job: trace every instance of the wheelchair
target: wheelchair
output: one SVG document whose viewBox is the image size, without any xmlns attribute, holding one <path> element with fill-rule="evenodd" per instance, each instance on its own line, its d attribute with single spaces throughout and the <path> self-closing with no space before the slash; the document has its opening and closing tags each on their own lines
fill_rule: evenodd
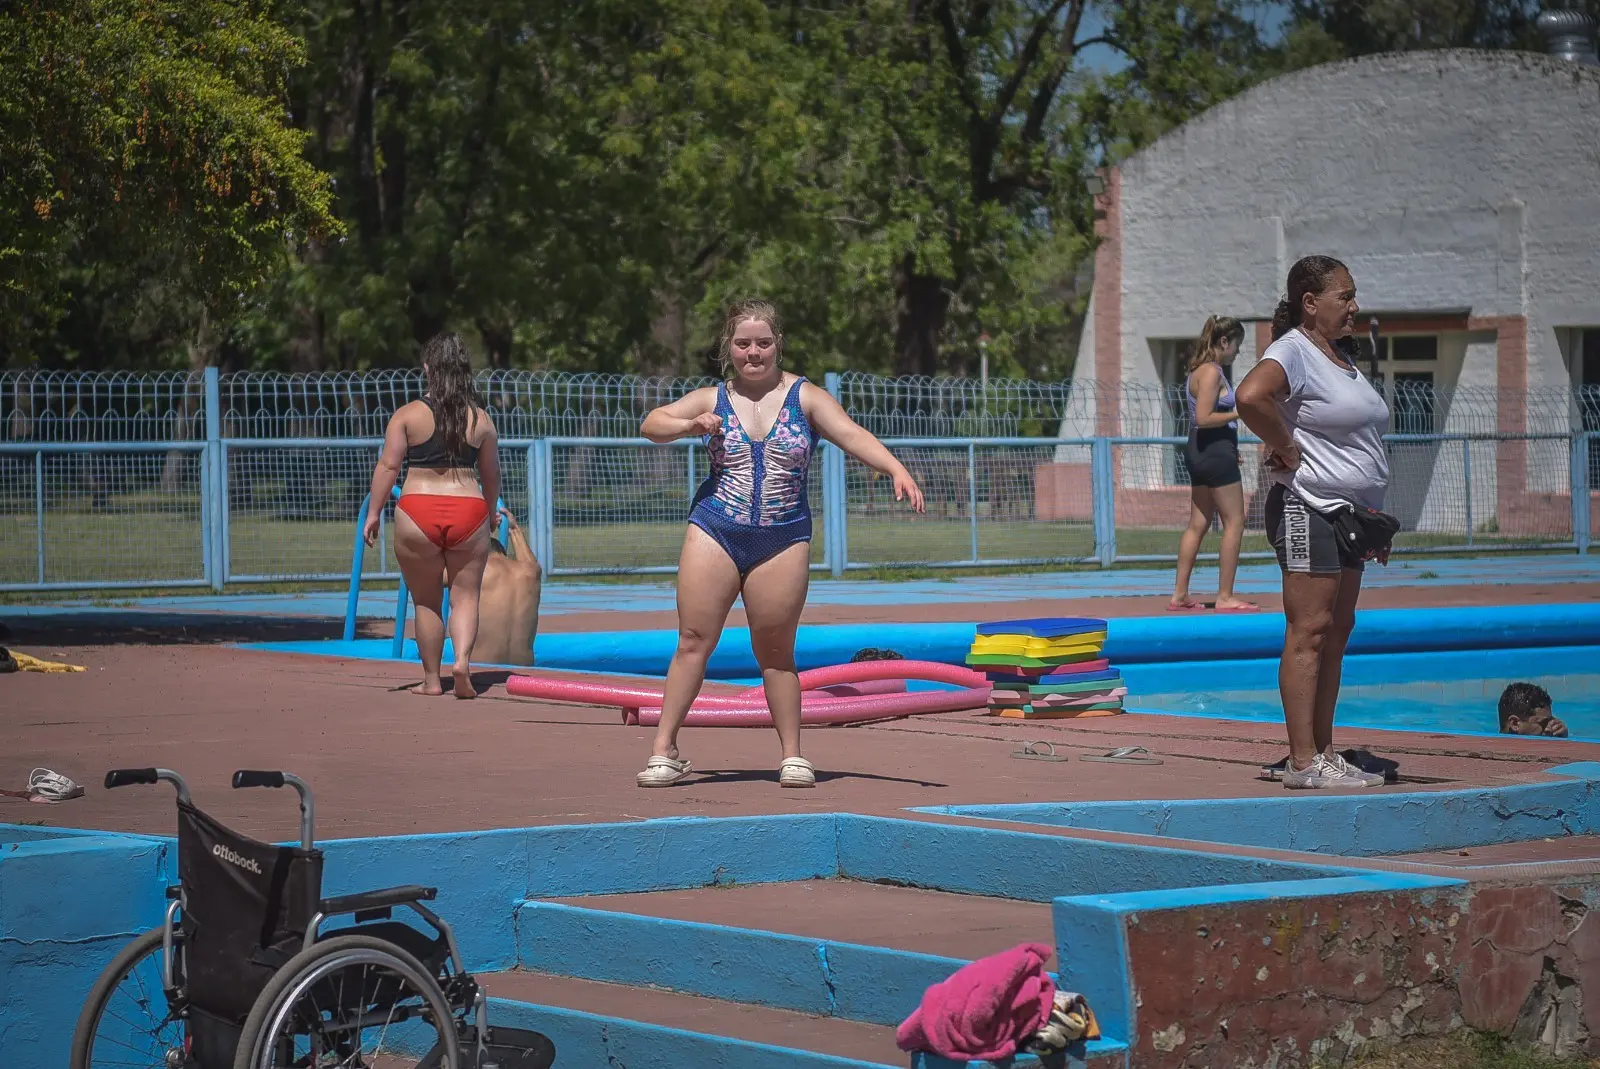
<svg viewBox="0 0 1600 1069">
<path fill-rule="evenodd" d="M 69 1069 L 461 1069 L 551 1069 L 556 1049 L 540 1032 L 488 1026 L 486 995 L 465 969 L 450 926 L 424 904 L 436 898 L 435 887 L 404 886 L 327 898 L 321 896 L 323 853 L 314 846 L 314 800 L 310 788 L 294 774 L 240 770 L 231 779 L 234 788 L 291 786 L 300 796 L 300 845 L 272 846 L 237 834 L 195 807 L 184 779 L 166 768 L 112 770 L 105 778 L 106 789 L 166 781 L 177 791 L 179 884 L 168 889 L 164 925 L 137 938 L 120 952 L 94 984 L 75 1029 Z M 408 909 L 432 931 L 391 919 L 395 908 Z M 343 927 L 324 927 L 331 918 L 351 918 Z"/>
</svg>

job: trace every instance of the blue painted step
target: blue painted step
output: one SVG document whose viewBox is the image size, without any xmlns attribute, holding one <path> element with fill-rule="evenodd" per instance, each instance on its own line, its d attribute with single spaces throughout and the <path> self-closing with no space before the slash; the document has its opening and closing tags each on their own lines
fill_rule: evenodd
<svg viewBox="0 0 1600 1069">
<path fill-rule="evenodd" d="M 826 1027 L 826 1021 L 867 1023 L 893 1029 L 917 1006 L 925 990 L 967 963 L 963 960 L 908 951 L 776 932 L 586 908 L 559 903 L 528 900 L 518 905 L 515 925 L 519 966 L 534 972 L 804 1014 Z M 1110 1069 L 1125 1066 L 1125 1044 L 1109 1039 L 1080 1046 L 1071 1065 Z M 966 1069 L 944 1059 L 907 1055 L 901 1064 L 930 1069 Z M 794 1066 L 837 1065 L 812 1052 L 789 1051 Z M 1026 1056 L 1008 1064 L 1019 1066 L 1039 1064 Z M 749 1064 L 767 1064 L 765 1055 Z M 630 1027 L 655 1027 L 629 1021 Z"/>
</svg>

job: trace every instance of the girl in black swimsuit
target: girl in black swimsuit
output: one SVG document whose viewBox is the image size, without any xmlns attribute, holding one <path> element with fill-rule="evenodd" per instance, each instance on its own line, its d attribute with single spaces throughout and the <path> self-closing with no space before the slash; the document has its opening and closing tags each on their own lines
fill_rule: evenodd
<svg viewBox="0 0 1600 1069">
<path fill-rule="evenodd" d="M 1223 368 L 1231 364 L 1241 345 L 1245 329 L 1238 319 L 1213 316 L 1207 320 L 1188 363 L 1185 391 L 1190 428 L 1184 454 L 1191 481 L 1191 519 L 1181 538 L 1175 589 L 1168 611 L 1196 611 L 1206 607 L 1188 594 L 1192 571 L 1203 540 L 1215 517 L 1220 515 L 1223 527 L 1219 558 L 1219 578 L 1215 609 L 1220 612 L 1254 612 L 1259 607 L 1233 594 L 1244 523 L 1244 505 L 1233 392 Z"/>
</svg>

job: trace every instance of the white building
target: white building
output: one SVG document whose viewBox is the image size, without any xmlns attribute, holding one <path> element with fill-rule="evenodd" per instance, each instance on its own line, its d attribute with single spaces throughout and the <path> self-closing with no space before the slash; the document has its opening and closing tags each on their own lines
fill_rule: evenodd
<svg viewBox="0 0 1600 1069">
<path fill-rule="evenodd" d="M 1094 291 L 1074 380 L 1100 397 L 1093 426 L 1062 426 L 1062 434 L 1171 435 L 1178 426 L 1170 405 L 1132 403 L 1129 394 L 1182 382 L 1185 351 L 1209 314 L 1244 319 L 1248 331 L 1233 377 L 1239 382 L 1270 339 L 1270 322 L 1292 262 L 1309 253 L 1331 254 L 1351 266 L 1363 311 L 1380 321 L 1379 368 L 1390 392 L 1396 432 L 1565 432 L 1586 422 L 1571 388 L 1588 384 L 1600 392 L 1600 68 L 1550 54 L 1453 50 L 1390 54 L 1329 64 L 1279 77 L 1206 112 L 1105 173 Z M 1396 446 L 1391 504 L 1406 522 L 1423 530 L 1458 530 L 1470 503 L 1474 529 L 1509 532 L 1570 523 L 1571 504 L 1565 441 Z M 1124 447 L 1117 467 L 1119 523 L 1127 510 L 1165 516 L 1186 499 L 1170 447 Z"/>
</svg>

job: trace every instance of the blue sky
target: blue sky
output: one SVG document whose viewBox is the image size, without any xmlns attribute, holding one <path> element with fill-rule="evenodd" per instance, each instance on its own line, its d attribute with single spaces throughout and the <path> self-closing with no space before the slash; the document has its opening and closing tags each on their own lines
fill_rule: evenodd
<svg viewBox="0 0 1600 1069">
<path fill-rule="evenodd" d="M 1279 2 L 1261 2 L 1247 5 L 1253 18 L 1269 42 L 1275 42 L 1280 36 L 1288 20 L 1289 13 L 1288 4 Z M 1098 72 L 1114 71 L 1124 65 L 1121 56 L 1112 49 L 1102 46 L 1095 46 L 1082 52 L 1083 65 L 1086 69 Z M 1089 9 L 1085 16 L 1079 35 L 1084 38 L 1098 36 L 1102 31 L 1105 24 L 1102 12 L 1103 3 Z"/>
</svg>

